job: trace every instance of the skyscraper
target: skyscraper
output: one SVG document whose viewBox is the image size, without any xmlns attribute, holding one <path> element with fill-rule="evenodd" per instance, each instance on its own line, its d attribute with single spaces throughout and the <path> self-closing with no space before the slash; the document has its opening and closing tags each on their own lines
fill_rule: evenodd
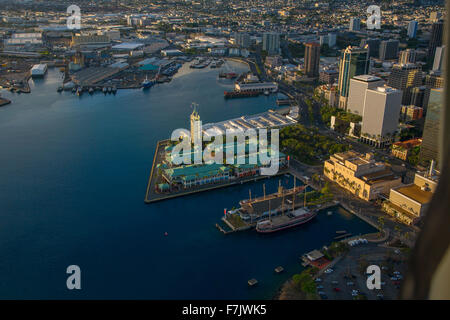
<svg viewBox="0 0 450 320">
<path fill-rule="evenodd" d="M 378 57 L 379 55 L 379 49 L 381 40 L 379 39 L 372 39 L 368 38 L 366 39 L 362 39 L 360 45 L 361 48 L 363 48 L 367 45 L 368 45 L 369 51 L 369 57 Z"/>
<path fill-rule="evenodd" d="M 305 73 L 308 77 L 313 78 L 317 77 L 319 76 L 319 72 L 320 50 L 320 45 L 316 43 L 306 43 L 305 46 L 305 56 L 304 60 L 305 66 Z"/>
<path fill-rule="evenodd" d="M 442 66 L 444 59 L 446 47 L 445 45 L 443 46 L 436 47 L 435 52 L 434 60 L 432 70 L 437 71 L 442 71 Z"/>
<path fill-rule="evenodd" d="M 342 51 L 340 60 L 339 65 L 339 79 L 338 83 L 339 95 L 339 108 L 346 109 L 347 107 L 347 100 L 348 96 L 350 79 L 356 76 L 370 73 L 369 72 L 369 61 L 368 46 L 363 48 L 350 46 Z"/>
<path fill-rule="evenodd" d="M 415 63 L 416 61 L 416 51 L 413 49 L 407 49 L 400 52 L 399 63 L 402 65 L 410 63 Z"/>
<path fill-rule="evenodd" d="M 410 38 L 416 38 L 418 26 L 418 22 L 416 21 L 410 21 L 408 25 L 407 36 Z"/>
<path fill-rule="evenodd" d="M 425 163 L 435 160 L 437 163 L 438 168 L 439 166 L 439 152 L 440 140 L 441 116 L 441 111 L 443 104 L 443 88 L 437 89 L 431 89 L 429 101 L 426 115 L 424 128 L 422 140 L 422 144 L 419 156 L 420 162 Z"/>
<path fill-rule="evenodd" d="M 350 19 L 349 30 L 352 31 L 359 31 L 360 29 L 360 19 L 358 18 L 352 18 Z"/>
<path fill-rule="evenodd" d="M 366 89 L 363 117 L 361 131 L 362 135 L 361 138 L 364 142 L 369 143 L 378 147 L 384 147 L 392 142 L 395 133 L 398 127 L 399 118 L 401 106 L 401 91 L 386 86 L 370 89 Z"/>
<path fill-rule="evenodd" d="M 347 111 L 354 114 L 363 115 L 366 89 L 370 89 L 382 86 L 386 83 L 379 77 L 368 75 L 361 75 L 353 77 L 350 81 L 349 88 L 349 93 L 347 107 Z"/>
<path fill-rule="evenodd" d="M 390 39 L 391 40 L 386 40 L 381 42 L 379 52 L 379 58 L 382 60 L 386 60 L 395 59 L 398 57 L 398 53 L 399 41 Z"/>
<path fill-rule="evenodd" d="M 272 32 L 270 33 L 264 33 L 263 36 L 263 50 L 267 52 L 269 55 L 278 54 L 280 53 L 280 35 L 277 33 Z"/>
<path fill-rule="evenodd" d="M 414 64 L 395 64 L 393 67 L 388 79 L 388 85 L 392 87 L 403 91 L 402 104 L 405 105 L 410 105 L 411 99 L 411 90 L 415 87 L 420 86 L 422 82 L 422 73 L 420 67 Z"/>
<path fill-rule="evenodd" d="M 249 34 L 240 32 L 235 34 L 235 41 L 238 46 L 244 48 L 249 48 L 250 46 L 250 38 Z"/>
<path fill-rule="evenodd" d="M 434 23 L 432 27 L 431 36 L 429 43 L 428 52 L 428 56 L 430 60 L 434 59 L 436 48 L 437 47 L 442 45 L 443 27 L 443 21 L 439 21 L 435 23 Z"/>
</svg>

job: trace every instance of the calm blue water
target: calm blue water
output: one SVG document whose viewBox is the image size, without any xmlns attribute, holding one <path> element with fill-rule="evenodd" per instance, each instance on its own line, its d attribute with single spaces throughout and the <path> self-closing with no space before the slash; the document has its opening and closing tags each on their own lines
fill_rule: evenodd
<svg viewBox="0 0 450 320">
<path fill-rule="evenodd" d="M 123 298 L 178 299 L 184 298 L 225 299 L 271 298 L 287 277 L 300 270 L 299 256 L 307 251 L 330 243 L 338 230 L 344 229 L 355 234 L 370 232 L 374 229 L 341 209 L 331 216 L 321 214 L 312 222 L 300 228 L 268 236 L 251 231 L 224 236 L 214 226 L 223 215 L 223 208 L 235 207 L 239 200 L 248 196 L 248 188 L 254 196 L 262 193 L 262 184 L 266 183 L 267 192 L 275 192 L 279 179 L 271 179 L 148 205 L 143 202 L 156 141 L 168 137 L 174 128 L 187 128 L 191 102 L 198 102 L 203 122 L 212 122 L 264 111 L 275 106 L 275 96 L 224 101 L 223 91 L 231 88 L 231 82 L 216 80 L 217 72 L 209 69 L 190 71 L 185 65 L 172 83 L 155 86 L 147 92 L 136 90 L 119 91 L 117 95 L 87 94 L 80 98 L 68 93 L 55 92 L 61 81 L 58 71 L 50 70 L 46 78 L 32 83 L 32 95 L 18 95 L 3 91 L 4 96 L 13 100 L 12 104 L 0 109 L 0 298 Z M 66 267 L 72 264 L 80 265 L 82 272 L 82 291 L 66 290 Z M 257 288 L 248 288 L 246 281 L 256 277 L 260 282 Z M 274 275 L 273 268 L 279 265 L 285 266 L 286 274 Z M 238 70 L 245 70 L 244 66 L 234 65 Z"/>
</svg>

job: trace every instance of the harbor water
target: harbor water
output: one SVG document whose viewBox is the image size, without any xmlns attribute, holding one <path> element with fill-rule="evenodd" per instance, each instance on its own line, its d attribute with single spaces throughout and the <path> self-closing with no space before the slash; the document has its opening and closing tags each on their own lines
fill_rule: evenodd
<svg viewBox="0 0 450 320">
<path fill-rule="evenodd" d="M 269 235 L 262 235 L 252 231 L 224 235 L 215 228 L 225 208 L 231 209 L 252 190 L 252 196 L 262 195 L 262 185 L 266 183 L 266 192 L 275 192 L 280 179 L 284 186 L 292 186 L 292 178 L 282 176 L 151 204 L 143 203 L 157 140 L 168 138 L 175 128 L 189 128 L 190 103 L 199 103 L 198 111 L 204 123 L 219 121 L 276 108 L 276 96 L 224 100 L 223 91 L 232 89 L 232 81 L 217 78 L 219 69 L 192 70 L 185 65 L 170 83 L 158 84 L 148 90 L 119 90 L 116 95 L 99 93 L 78 97 L 69 92 L 58 93 L 56 89 L 61 85 L 61 73 L 51 68 L 44 79 L 30 80 L 31 94 L 13 94 L 2 90 L 2 95 L 13 103 L 0 108 L 0 249 L 0 298 L 26 299 L 239 299 L 272 298 L 283 282 L 301 269 L 299 257 L 306 252 L 332 242 L 337 230 L 346 230 L 354 235 L 373 232 L 374 228 L 340 208 L 334 208 L 332 215 L 320 214 L 311 222 L 300 227 Z M 67 290 L 66 285 L 66 267 L 77 264 L 81 269 L 81 290 Z M 257 286 L 249 288 L 246 281 L 255 277 L 259 282 Z M 234 70 L 241 72 L 248 67 L 232 62 Z M 283 265 L 285 272 L 277 275 L 273 269 Z"/>
</svg>

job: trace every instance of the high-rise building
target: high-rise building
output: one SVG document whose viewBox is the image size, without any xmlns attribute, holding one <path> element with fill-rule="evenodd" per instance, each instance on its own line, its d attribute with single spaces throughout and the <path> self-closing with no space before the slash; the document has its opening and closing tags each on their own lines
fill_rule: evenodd
<svg viewBox="0 0 450 320">
<path fill-rule="evenodd" d="M 191 143 L 201 143 L 202 139 L 202 126 L 199 114 L 194 105 L 194 109 L 190 117 L 190 125 Z"/>
<path fill-rule="evenodd" d="M 446 47 L 445 45 L 443 46 L 436 47 L 435 52 L 434 60 L 432 70 L 437 71 L 442 71 L 442 66 L 444 59 Z"/>
<path fill-rule="evenodd" d="M 370 89 L 382 86 L 386 83 L 379 77 L 368 75 L 360 75 L 354 77 L 350 80 L 349 89 L 349 93 L 347 107 L 347 111 L 351 113 L 357 114 L 362 116 L 364 111 L 364 105 L 365 99 L 366 89 Z"/>
<path fill-rule="evenodd" d="M 428 56 L 431 62 L 435 55 L 436 47 L 442 46 L 443 26 L 443 21 L 438 21 L 433 24 L 431 33 L 431 37 L 429 42 L 428 51 Z"/>
<path fill-rule="evenodd" d="M 341 56 L 339 64 L 339 78 L 338 82 L 339 96 L 339 108 L 346 109 L 348 96 L 349 86 L 350 80 L 355 76 L 367 74 L 369 73 L 369 61 L 368 46 L 363 48 L 350 46 L 343 50 L 342 51 Z"/>
<path fill-rule="evenodd" d="M 401 107 L 401 101 L 402 95 L 401 91 L 390 87 L 384 86 L 371 89 L 366 89 L 363 118 L 361 132 L 361 140 L 377 147 L 384 147 L 392 142 L 396 132 L 398 125 Z"/>
<path fill-rule="evenodd" d="M 419 66 L 412 64 L 395 64 L 393 67 L 388 79 L 388 85 L 392 87 L 403 91 L 402 104 L 405 105 L 410 105 L 411 99 L 411 90 L 415 87 L 421 86 L 422 80 L 422 72 Z"/>
<path fill-rule="evenodd" d="M 235 36 L 235 41 L 238 46 L 244 48 L 249 48 L 250 46 L 250 35 L 246 33 L 236 33 Z"/>
<path fill-rule="evenodd" d="M 379 50 L 379 58 L 382 60 L 389 60 L 398 58 L 398 53 L 399 41 L 390 39 L 391 40 L 386 40 L 381 42 Z"/>
<path fill-rule="evenodd" d="M 271 33 L 264 33 L 263 36 L 263 50 L 267 52 L 267 53 L 271 55 L 280 53 L 280 36 L 279 34 L 274 32 L 269 32 Z"/>
<path fill-rule="evenodd" d="M 411 90 L 411 105 L 413 105 L 417 107 L 423 108 L 424 104 L 424 100 L 426 91 L 426 87 L 424 86 L 419 86 L 421 87 L 416 87 Z"/>
<path fill-rule="evenodd" d="M 304 59 L 305 67 L 305 73 L 308 77 L 313 78 L 318 77 L 319 75 L 320 50 L 320 45 L 317 43 L 306 43 L 305 46 L 305 55 Z"/>
<path fill-rule="evenodd" d="M 352 31 L 359 31 L 360 29 L 360 19 L 358 18 L 352 18 L 350 19 L 349 30 Z"/>
<path fill-rule="evenodd" d="M 418 26 L 418 22 L 416 21 L 410 21 L 408 25 L 407 36 L 410 38 L 416 38 Z"/>
<path fill-rule="evenodd" d="M 439 166 L 439 159 L 440 137 L 441 119 L 442 115 L 441 112 L 443 104 L 443 91 L 442 87 L 437 89 L 431 89 L 430 95 L 425 121 L 422 140 L 422 144 L 420 152 L 419 157 L 420 162 L 425 163 L 435 160 L 437 163 L 438 168 Z"/>
<path fill-rule="evenodd" d="M 444 86 L 444 77 L 442 76 L 440 71 L 430 71 L 430 73 L 429 74 L 425 76 L 425 87 L 426 87 L 424 96 L 423 107 L 425 112 L 427 109 L 428 104 L 430 96 L 431 89 L 436 88 L 443 88 Z"/>
<path fill-rule="evenodd" d="M 328 46 L 331 48 L 336 46 L 337 37 L 336 33 L 329 33 L 328 36 Z"/>
<path fill-rule="evenodd" d="M 362 39 L 360 45 L 361 48 L 363 48 L 367 45 L 368 45 L 369 51 L 369 57 L 378 57 L 379 55 L 379 49 L 381 41 L 380 39 L 373 39 L 367 38 L 369 39 Z"/>
<path fill-rule="evenodd" d="M 415 63 L 416 61 L 416 51 L 413 49 L 407 49 L 400 52 L 399 63 L 402 65 L 410 63 Z"/>
</svg>

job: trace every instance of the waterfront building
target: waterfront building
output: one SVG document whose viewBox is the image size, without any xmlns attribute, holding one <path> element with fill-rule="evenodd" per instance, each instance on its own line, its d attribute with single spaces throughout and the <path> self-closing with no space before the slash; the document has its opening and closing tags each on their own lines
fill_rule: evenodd
<svg viewBox="0 0 450 320">
<path fill-rule="evenodd" d="M 443 46 L 436 47 L 435 52 L 434 60 L 432 70 L 435 71 L 442 71 L 442 67 L 445 55 L 446 46 L 445 45 Z"/>
<path fill-rule="evenodd" d="M 415 38 L 416 38 L 418 26 L 418 22 L 416 21 L 412 21 L 408 23 L 407 36 L 412 39 Z"/>
<path fill-rule="evenodd" d="M 305 72 L 306 76 L 310 78 L 317 78 L 319 75 L 320 50 L 320 45 L 316 43 L 312 42 L 313 43 L 306 43 L 305 46 L 305 58 L 304 56 Z"/>
<path fill-rule="evenodd" d="M 415 63 L 416 61 L 416 51 L 413 49 L 407 49 L 400 52 L 399 63 L 400 64 L 402 65 L 410 63 Z"/>
<path fill-rule="evenodd" d="M 347 111 L 351 113 L 357 114 L 362 116 L 364 111 L 364 106 L 366 91 L 366 89 L 370 89 L 385 85 L 385 81 L 378 77 L 369 75 L 360 75 L 354 77 L 350 80 L 349 89 L 349 93 L 347 107 Z"/>
<path fill-rule="evenodd" d="M 411 140 L 404 141 L 400 141 L 393 143 L 391 151 L 391 154 L 395 157 L 405 161 L 407 160 L 410 154 L 412 149 L 421 145 L 422 141 L 421 139 L 409 139 Z"/>
<path fill-rule="evenodd" d="M 394 137 L 398 127 L 401 104 L 402 91 L 389 87 L 385 86 L 370 89 L 366 89 L 364 104 L 364 109 L 362 119 L 362 129 L 361 140 L 366 143 L 382 148 L 390 144 Z"/>
<path fill-rule="evenodd" d="M 350 80 L 355 76 L 367 74 L 369 73 L 369 63 L 368 46 L 362 48 L 349 46 L 349 47 L 342 51 L 340 60 L 339 65 L 339 83 L 338 81 L 340 95 L 339 100 L 339 108 L 343 109 L 347 109 L 347 103 L 349 88 Z"/>
<path fill-rule="evenodd" d="M 388 81 L 388 85 L 392 87 L 397 89 L 402 90 L 403 94 L 402 99 L 402 105 L 411 105 L 411 92 L 413 88 L 421 85 L 422 81 L 422 73 L 420 67 L 414 64 L 408 63 L 410 64 L 395 64 L 392 68 L 391 74 L 389 76 Z"/>
<path fill-rule="evenodd" d="M 273 32 L 263 33 L 262 42 L 263 42 L 262 49 L 268 53 L 270 55 L 279 54 L 280 52 L 280 35 L 277 33 Z"/>
<path fill-rule="evenodd" d="M 358 18 L 351 18 L 350 20 L 349 27 L 349 31 L 359 31 L 360 29 L 360 19 Z"/>
<path fill-rule="evenodd" d="M 389 167 L 383 163 L 375 161 L 372 153 L 362 154 L 353 151 L 349 151 L 341 153 L 337 153 L 331 156 L 330 159 L 324 162 L 324 175 L 329 179 L 335 182 L 358 197 L 367 201 L 374 200 L 378 198 L 381 194 L 388 194 L 390 189 L 401 184 L 401 177 L 395 175 Z"/>
<path fill-rule="evenodd" d="M 380 44 L 379 51 L 379 59 L 385 61 L 383 60 L 388 60 L 397 59 L 398 55 L 399 41 L 390 39 L 391 40 L 386 40 L 381 42 Z"/>
<path fill-rule="evenodd" d="M 429 172 L 424 172 L 416 173 L 412 184 L 398 186 L 391 189 L 389 195 L 389 200 L 383 203 L 383 209 L 390 215 L 396 218 L 403 223 L 409 225 L 415 225 L 424 216 L 437 186 L 439 178 L 439 173 L 434 170 L 431 165 Z"/>
<path fill-rule="evenodd" d="M 441 112 L 443 104 L 443 91 L 442 87 L 437 89 L 431 89 L 430 94 L 425 121 L 423 133 L 423 140 L 419 156 L 420 162 L 425 163 L 431 162 L 433 159 L 437 164 L 438 169 L 439 167 L 440 133 L 441 123 L 441 119 L 442 115 Z"/>
<path fill-rule="evenodd" d="M 379 49 L 381 41 L 380 39 L 374 39 L 368 38 L 366 39 L 362 39 L 360 45 L 361 48 L 363 48 L 367 45 L 369 49 L 369 57 L 379 57 Z"/>
<path fill-rule="evenodd" d="M 437 47 L 442 46 L 443 29 L 444 23 L 443 25 L 443 21 L 438 21 L 433 24 L 431 33 L 431 37 L 429 42 L 428 51 L 428 57 L 430 61 L 434 58 L 436 50 Z"/>
<path fill-rule="evenodd" d="M 263 92 L 267 91 L 272 93 L 278 91 L 278 84 L 275 82 L 263 82 L 245 83 L 241 83 L 237 82 L 236 84 L 235 82 L 235 90 L 241 92 Z"/>
</svg>

